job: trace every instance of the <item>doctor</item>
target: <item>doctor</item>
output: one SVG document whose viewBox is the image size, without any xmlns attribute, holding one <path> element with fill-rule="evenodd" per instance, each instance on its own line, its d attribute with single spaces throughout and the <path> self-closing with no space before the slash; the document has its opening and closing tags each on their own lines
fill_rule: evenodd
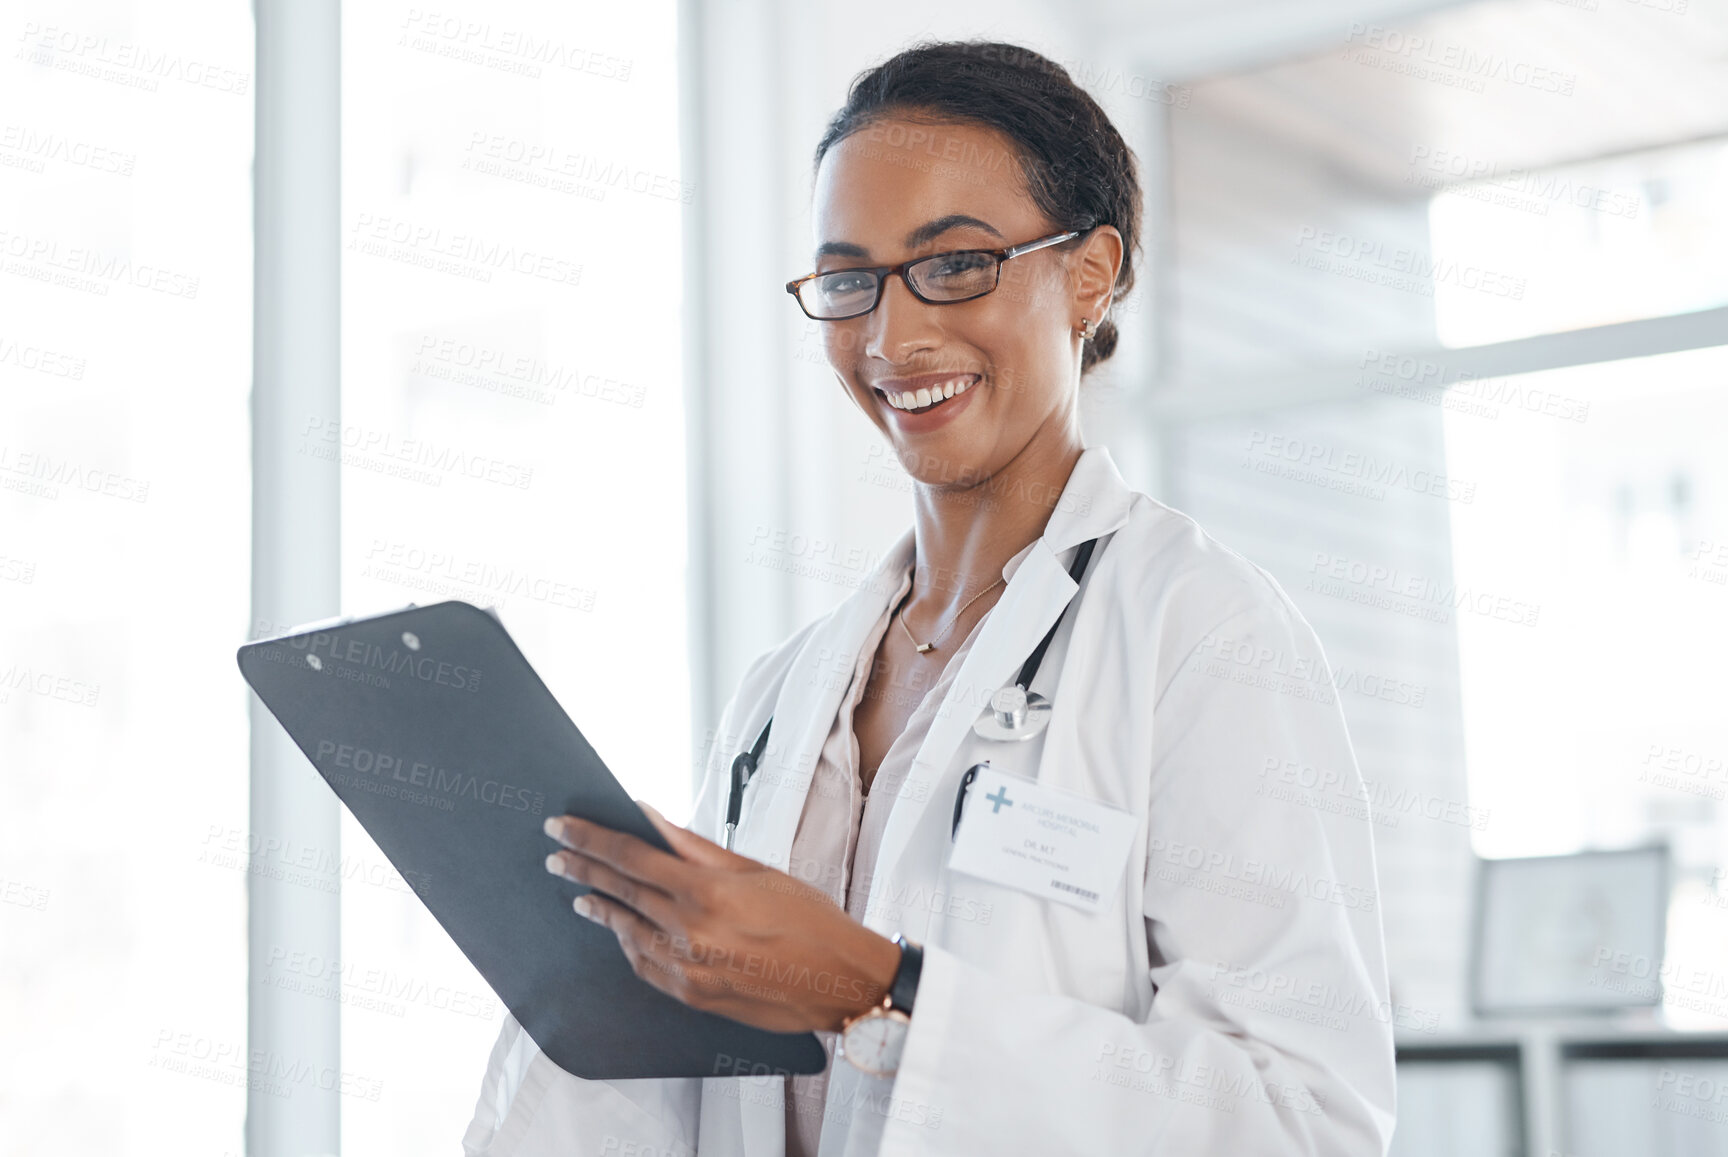
<svg viewBox="0 0 1728 1157">
<path fill-rule="evenodd" d="M 1278 583 L 1181 514 L 1127 487 L 1103 446 L 1085 446 L 1077 419 L 1082 376 L 1113 350 L 1112 301 L 1132 288 L 1140 196 L 1132 154 L 1094 101 L 1051 61 L 1016 45 L 923 44 L 860 76 L 815 153 L 815 272 L 787 287 L 823 329 L 836 379 L 913 476 L 913 524 L 854 594 L 751 664 L 724 712 L 688 830 L 653 815 L 678 857 L 570 816 L 548 820 L 548 870 L 596 887 L 580 914 L 613 930 L 640 977 L 689 1004 L 771 1031 L 817 1031 L 832 1059 L 817 1076 L 757 1071 L 747 1061 L 702 1078 L 587 1081 L 562 1072 L 509 1017 L 492 1052 L 463 1151 L 472 1157 L 956 1154 L 1384 1155 L 1395 1120 L 1392 1030 L 1371 831 L 1351 802 L 1364 790 L 1318 640 Z M 735 756 L 755 750 L 730 851 L 724 845 Z"/>
</svg>

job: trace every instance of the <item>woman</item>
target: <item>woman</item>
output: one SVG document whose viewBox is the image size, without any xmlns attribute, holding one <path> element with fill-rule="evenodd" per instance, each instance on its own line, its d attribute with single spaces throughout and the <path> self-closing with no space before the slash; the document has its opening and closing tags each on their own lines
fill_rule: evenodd
<svg viewBox="0 0 1728 1157">
<path fill-rule="evenodd" d="M 569 816 L 548 821 L 550 871 L 595 886 L 584 915 L 612 929 L 641 977 L 689 1004 L 771 1031 L 816 1031 L 831 1055 L 825 1072 L 590 1082 L 563 1073 L 508 1019 L 464 1143 L 468 1155 L 665 1154 L 1384 1154 L 1394 1122 L 1393 1052 L 1370 830 L 1304 783 L 1361 797 L 1362 782 L 1314 633 L 1270 575 L 1213 541 L 1188 518 L 1125 486 L 1104 448 L 1084 446 L 1076 414 L 1081 377 L 1114 349 L 1110 306 L 1132 287 L 1140 197 L 1132 154 L 1094 101 L 1047 59 L 1011 44 L 921 44 L 858 78 L 815 153 L 816 272 L 787 286 L 819 325 L 839 384 L 891 445 L 914 480 L 913 525 L 849 599 L 752 663 L 724 712 L 689 831 L 654 816 L 678 858 Z M 1003 846 L 993 819 L 1018 800 L 1022 817 L 1057 815 L 1075 827 Z M 761 765 L 744 790 L 733 851 L 723 847 L 734 753 L 755 747 Z M 1028 712 L 992 693 L 1014 685 L 1054 702 Z M 972 725 L 984 726 L 1045 727 L 1025 741 L 984 738 Z M 1271 657 L 1314 678 L 1274 683 L 1262 672 Z M 1045 641 L 1035 674 L 1015 682 Z"/>
</svg>

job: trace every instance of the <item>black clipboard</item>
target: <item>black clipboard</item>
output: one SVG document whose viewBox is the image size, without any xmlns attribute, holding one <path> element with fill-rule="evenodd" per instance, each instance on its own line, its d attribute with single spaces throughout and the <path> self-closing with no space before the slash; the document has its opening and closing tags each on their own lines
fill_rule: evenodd
<svg viewBox="0 0 1728 1157">
<path fill-rule="evenodd" d="M 813 1033 L 773 1033 L 687 1006 L 636 976 L 614 933 L 572 912 L 571 900 L 591 888 L 547 874 L 543 859 L 558 846 L 541 829 L 546 815 L 573 814 L 637 836 L 666 852 L 671 848 L 564 712 L 495 615 L 459 600 L 308 627 L 238 648 L 240 673 L 538 1046 L 564 1071 L 588 1079 L 732 1076 L 764 1072 L 815 1073 L 827 1066 L 826 1051 Z"/>
</svg>

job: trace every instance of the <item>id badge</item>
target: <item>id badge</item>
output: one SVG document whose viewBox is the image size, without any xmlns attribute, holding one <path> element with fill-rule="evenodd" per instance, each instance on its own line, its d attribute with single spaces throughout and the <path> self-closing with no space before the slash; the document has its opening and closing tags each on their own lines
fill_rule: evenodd
<svg viewBox="0 0 1728 1157">
<path fill-rule="evenodd" d="M 979 768 L 968 794 L 948 865 L 950 869 L 1096 914 L 1115 899 L 1138 824 L 1136 815 L 1081 794 L 983 766 Z"/>
</svg>

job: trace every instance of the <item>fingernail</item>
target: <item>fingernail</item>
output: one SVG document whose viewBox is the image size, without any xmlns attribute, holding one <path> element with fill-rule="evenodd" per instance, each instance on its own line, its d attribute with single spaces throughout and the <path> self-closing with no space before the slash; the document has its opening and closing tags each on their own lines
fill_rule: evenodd
<svg viewBox="0 0 1728 1157">
<path fill-rule="evenodd" d="M 559 817 L 553 816 L 548 816 L 543 822 L 543 830 L 547 836 L 558 838 L 560 834 L 562 826 Z"/>
<path fill-rule="evenodd" d="M 554 853 L 547 856 L 545 862 L 545 866 L 547 871 L 553 874 L 562 875 L 562 863 L 561 858 L 558 854 Z"/>
<path fill-rule="evenodd" d="M 592 918 L 592 905 L 587 896 L 585 895 L 576 898 L 573 903 L 574 910 L 580 915 L 588 918 Z"/>
</svg>

